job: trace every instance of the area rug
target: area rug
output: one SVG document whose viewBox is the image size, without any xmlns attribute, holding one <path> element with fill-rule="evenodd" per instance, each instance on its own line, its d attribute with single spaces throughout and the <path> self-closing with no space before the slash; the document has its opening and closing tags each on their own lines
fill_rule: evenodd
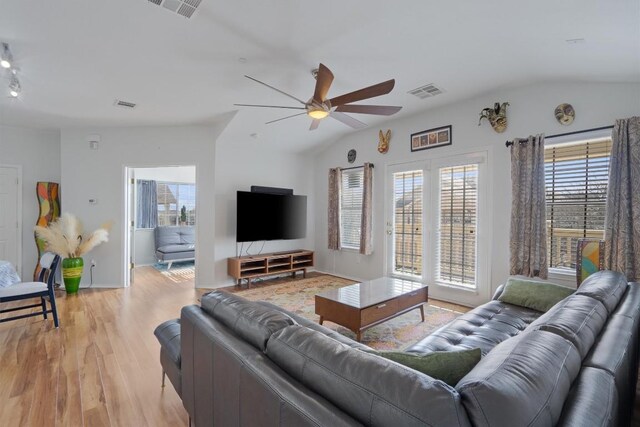
<svg viewBox="0 0 640 427">
<path fill-rule="evenodd" d="M 403 350 L 420 340 L 436 329 L 452 321 L 462 313 L 426 304 L 424 309 L 425 313 L 425 322 L 421 322 L 419 310 L 416 309 L 367 330 L 362 335 L 362 343 L 380 350 Z M 353 281 L 329 275 L 324 275 L 315 277 L 239 291 L 236 293 L 250 300 L 261 300 L 270 302 L 317 323 L 320 317 L 315 314 L 315 295 L 323 291 L 353 284 Z M 340 333 L 355 340 L 355 334 L 346 328 L 325 320 L 324 326 Z"/>
<path fill-rule="evenodd" d="M 179 283 L 187 281 L 193 281 L 195 278 L 195 270 L 194 261 L 185 261 L 181 262 L 174 262 L 171 267 L 171 269 L 167 269 L 168 265 L 169 264 L 157 263 L 152 266 L 164 276 L 175 283 Z"/>
</svg>

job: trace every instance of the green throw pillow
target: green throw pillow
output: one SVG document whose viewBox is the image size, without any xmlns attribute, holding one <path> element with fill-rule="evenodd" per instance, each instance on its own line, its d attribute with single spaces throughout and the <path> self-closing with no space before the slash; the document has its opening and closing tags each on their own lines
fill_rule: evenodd
<svg viewBox="0 0 640 427">
<path fill-rule="evenodd" d="M 375 352 L 375 354 L 403 365 L 423 373 L 429 376 L 443 381 L 453 387 L 481 360 L 481 351 L 478 347 L 474 349 L 448 352 L 444 351 L 424 354 L 410 353 L 389 351 Z"/>
<path fill-rule="evenodd" d="M 557 303 L 568 296 L 574 293 L 574 289 L 546 282 L 513 278 L 509 278 L 502 293 L 497 300 L 507 303 L 529 308 L 543 312 L 547 311 Z"/>
</svg>

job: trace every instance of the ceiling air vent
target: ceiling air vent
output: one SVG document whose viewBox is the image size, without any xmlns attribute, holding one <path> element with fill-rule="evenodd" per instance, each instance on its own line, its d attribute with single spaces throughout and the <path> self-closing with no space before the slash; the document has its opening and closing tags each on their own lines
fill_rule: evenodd
<svg viewBox="0 0 640 427">
<path fill-rule="evenodd" d="M 421 99 L 423 99 L 435 96 L 444 93 L 444 90 L 437 87 L 432 83 L 409 91 L 408 93 L 413 95 Z"/>
<path fill-rule="evenodd" d="M 120 107 L 131 109 L 135 108 L 137 104 L 130 102 L 119 100 L 115 100 L 114 105 Z"/>
<path fill-rule="evenodd" d="M 200 4 L 202 0 L 147 0 L 150 2 L 157 5 L 162 6 L 167 9 L 178 14 L 188 18 L 192 17 L 192 16 Z"/>
</svg>

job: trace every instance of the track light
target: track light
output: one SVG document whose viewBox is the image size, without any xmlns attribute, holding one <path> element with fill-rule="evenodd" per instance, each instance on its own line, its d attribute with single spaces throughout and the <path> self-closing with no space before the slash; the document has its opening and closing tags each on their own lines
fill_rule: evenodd
<svg viewBox="0 0 640 427">
<path fill-rule="evenodd" d="M 9 85 L 9 93 L 11 97 L 16 98 L 18 97 L 20 92 L 21 92 L 21 86 L 17 77 L 14 75 L 11 80 L 11 82 Z"/>
<path fill-rule="evenodd" d="M 3 68 L 11 68 L 13 59 L 11 52 L 7 43 L 2 43 L 2 51 L 0 55 L 0 66 Z"/>
</svg>

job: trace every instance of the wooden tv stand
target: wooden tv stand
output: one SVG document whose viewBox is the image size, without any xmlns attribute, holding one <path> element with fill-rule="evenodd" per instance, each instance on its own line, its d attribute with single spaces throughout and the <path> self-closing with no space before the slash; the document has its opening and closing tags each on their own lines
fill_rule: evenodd
<svg viewBox="0 0 640 427">
<path fill-rule="evenodd" d="M 298 250 L 234 257 L 228 258 L 228 274 L 236 280 L 236 284 L 240 285 L 242 280 L 246 280 L 249 285 L 252 279 L 272 275 L 291 272 L 294 277 L 297 271 L 303 271 L 303 277 L 306 277 L 306 269 L 314 266 L 314 252 L 307 250 L 298 249 Z"/>
</svg>

